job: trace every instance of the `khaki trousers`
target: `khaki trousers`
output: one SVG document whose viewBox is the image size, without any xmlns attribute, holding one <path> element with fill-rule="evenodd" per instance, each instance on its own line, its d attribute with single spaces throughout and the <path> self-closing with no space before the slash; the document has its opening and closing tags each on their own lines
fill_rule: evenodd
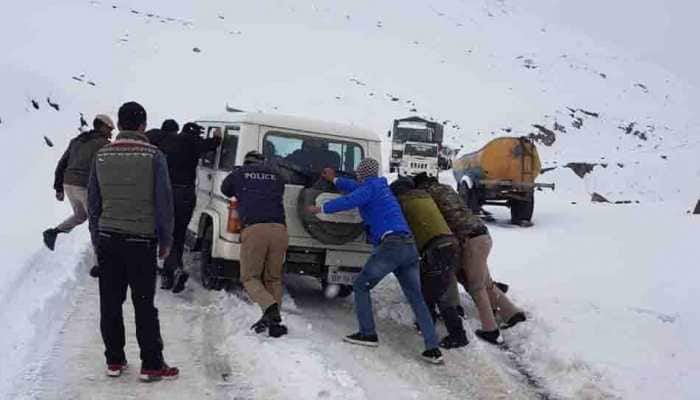
<svg viewBox="0 0 700 400">
<path fill-rule="evenodd" d="M 281 306 L 283 293 L 282 277 L 285 257 L 288 245 L 288 235 L 285 225 L 272 223 L 261 223 L 246 227 L 241 234 L 241 280 L 249 296 L 265 311 L 271 305 L 276 303 Z"/>
<path fill-rule="evenodd" d="M 70 232 L 72 229 L 86 221 L 88 217 L 87 210 L 87 188 L 71 185 L 64 185 L 63 187 L 65 196 L 67 197 L 73 210 L 73 214 L 55 228 L 63 232 Z"/>
<path fill-rule="evenodd" d="M 494 285 L 488 267 L 488 257 L 493 245 L 491 235 L 485 234 L 464 241 L 462 245 L 463 251 L 463 270 L 465 280 L 461 283 L 474 299 L 484 289 L 488 295 L 488 298 L 492 308 L 496 311 L 503 320 L 507 320 L 520 310 Z"/>
</svg>

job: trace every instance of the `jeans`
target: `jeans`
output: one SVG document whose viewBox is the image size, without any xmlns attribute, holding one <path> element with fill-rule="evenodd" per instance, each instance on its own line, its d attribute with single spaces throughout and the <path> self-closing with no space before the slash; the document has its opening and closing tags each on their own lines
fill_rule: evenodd
<svg viewBox="0 0 700 400">
<path fill-rule="evenodd" d="M 353 283 L 356 311 L 361 335 L 376 335 L 370 292 L 386 275 L 393 272 L 399 282 L 400 286 L 414 313 L 423 336 L 426 348 L 431 349 L 438 347 L 438 341 L 433 321 L 422 295 L 420 281 L 417 249 L 412 238 L 392 235 L 385 238 L 372 254 L 361 272 Z"/>
<path fill-rule="evenodd" d="M 124 235 L 100 232 L 97 255 L 101 271 L 99 278 L 100 310 L 100 326 L 105 348 L 106 364 L 118 364 L 126 361 L 124 350 L 125 342 L 125 333 L 122 308 L 127 296 L 127 287 L 131 288 L 131 297 L 134 308 L 137 340 L 141 351 L 140 355 L 143 369 L 158 369 L 162 367 L 163 361 L 162 351 L 163 347 L 157 309 L 154 305 L 156 278 L 156 245 L 154 240 L 141 239 Z"/>
</svg>

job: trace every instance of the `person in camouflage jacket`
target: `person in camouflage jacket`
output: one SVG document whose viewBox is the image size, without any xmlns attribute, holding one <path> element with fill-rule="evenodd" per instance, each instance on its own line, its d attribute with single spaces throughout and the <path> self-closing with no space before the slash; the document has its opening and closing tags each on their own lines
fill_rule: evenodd
<svg viewBox="0 0 700 400">
<path fill-rule="evenodd" d="M 474 333 L 482 339 L 494 344 L 502 344 L 503 340 L 496 319 L 497 314 L 503 322 L 502 328 L 509 328 L 526 319 L 524 312 L 514 305 L 500 289 L 496 286 L 491 278 L 487 262 L 488 256 L 492 247 L 492 239 L 486 226 L 480 218 L 472 213 L 462 200 L 459 195 L 451 186 L 439 183 L 437 179 L 420 173 L 414 180 L 417 187 L 426 191 L 430 194 L 443 215 L 448 225 L 459 241 L 462 247 L 462 270 L 457 274 L 457 278 L 473 299 L 478 311 L 482 327 Z M 456 290 L 451 290 L 445 295 L 455 297 L 459 302 Z"/>
</svg>

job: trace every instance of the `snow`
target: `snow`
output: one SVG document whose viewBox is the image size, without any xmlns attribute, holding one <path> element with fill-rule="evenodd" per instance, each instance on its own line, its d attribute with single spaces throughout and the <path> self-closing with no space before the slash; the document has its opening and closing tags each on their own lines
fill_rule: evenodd
<svg viewBox="0 0 700 400">
<path fill-rule="evenodd" d="M 11 3 L 0 16 L 0 88 L 0 133 L 4 140 L 0 178 L 6 187 L 0 200 L 2 275 L 0 279 L 0 351 L 6 359 L 0 366 L 0 398 L 201 398 L 203 393 L 211 398 L 490 398 L 537 397 L 522 371 L 534 376 L 537 386 L 556 398 L 694 399 L 700 396 L 697 302 L 698 219 L 686 213 L 698 202 L 700 177 L 697 56 L 688 50 L 688 38 L 698 37 L 695 1 L 590 2 L 485 0 L 401 3 L 361 0 L 208 2 L 42 0 Z M 56 253 L 42 248 L 39 233 L 68 215 L 68 205 L 54 200 L 51 186 L 55 164 L 79 125 L 81 112 L 89 124 L 96 113 L 115 115 L 118 105 L 134 98 L 146 106 L 152 127 L 173 116 L 180 122 L 222 112 L 226 104 L 254 112 L 282 113 L 367 127 L 384 137 L 393 119 L 415 114 L 445 122 L 446 144 L 469 153 L 496 136 L 538 133 L 535 123 L 556 132 L 553 146 L 538 145 L 544 167 L 558 167 L 541 176 L 540 181 L 556 183 L 556 192 L 538 192 L 534 228 L 525 229 L 506 226 L 507 210 L 495 210 L 499 222 L 491 225 L 495 245 L 490 262 L 495 277 L 510 284 L 514 301 L 526 308 L 532 320 L 505 334 L 518 360 L 475 340 L 464 350 L 447 352 L 447 367 L 432 368 L 415 360 L 421 339 L 413 333 L 411 315 L 393 278 L 382 283 L 373 294 L 383 345 L 375 351 L 346 346 L 338 339 L 356 328 L 350 299 L 325 301 L 311 282 L 290 278 L 285 310 L 291 334 L 282 341 L 251 335 L 247 329 L 260 312 L 239 294 L 208 293 L 195 284 L 180 297 L 158 292 L 168 359 L 184 368 L 181 381 L 148 386 L 135 384 L 138 359 L 130 325 L 129 354 L 133 369 L 121 382 L 103 378 L 95 282 L 85 274 L 93 262 L 85 226 L 58 240 Z M 563 165 L 572 162 L 597 163 L 592 172 L 581 179 Z M 632 201 L 625 205 L 589 203 L 594 191 L 613 201 Z M 47 148 L 44 135 L 56 145 Z"/>
</svg>

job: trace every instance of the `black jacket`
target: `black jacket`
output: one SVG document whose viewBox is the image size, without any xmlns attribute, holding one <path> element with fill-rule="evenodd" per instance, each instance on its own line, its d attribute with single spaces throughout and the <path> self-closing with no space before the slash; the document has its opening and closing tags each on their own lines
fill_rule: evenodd
<svg viewBox="0 0 700 400">
<path fill-rule="evenodd" d="M 221 142 L 221 138 L 212 138 L 204 139 L 195 134 L 185 133 L 164 132 L 160 130 L 155 129 L 145 133 L 151 143 L 159 148 L 166 156 L 170 178 L 173 185 L 186 186 L 194 186 L 196 178 L 196 168 L 200 157 L 206 152 L 215 150 Z"/>
<path fill-rule="evenodd" d="M 239 204 L 238 212 L 243 228 L 258 223 L 274 223 L 285 224 L 285 213 L 283 203 L 285 184 L 276 168 L 268 164 L 254 164 L 235 167 L 221 185 L 221 192 L 228 197 L 236 197 Z"/>
<path fill-rule="evenodd" d="M 92 130 L 83 133 L 71 140 L 67 149 L 59 161 L 55 172 L 54 189 L 62 193 L 64 184 L 83 187 L 87 187 L 91 169 L 95 155 L 103 146 L 109 143 L 108 135 Z"/>
</svg>

